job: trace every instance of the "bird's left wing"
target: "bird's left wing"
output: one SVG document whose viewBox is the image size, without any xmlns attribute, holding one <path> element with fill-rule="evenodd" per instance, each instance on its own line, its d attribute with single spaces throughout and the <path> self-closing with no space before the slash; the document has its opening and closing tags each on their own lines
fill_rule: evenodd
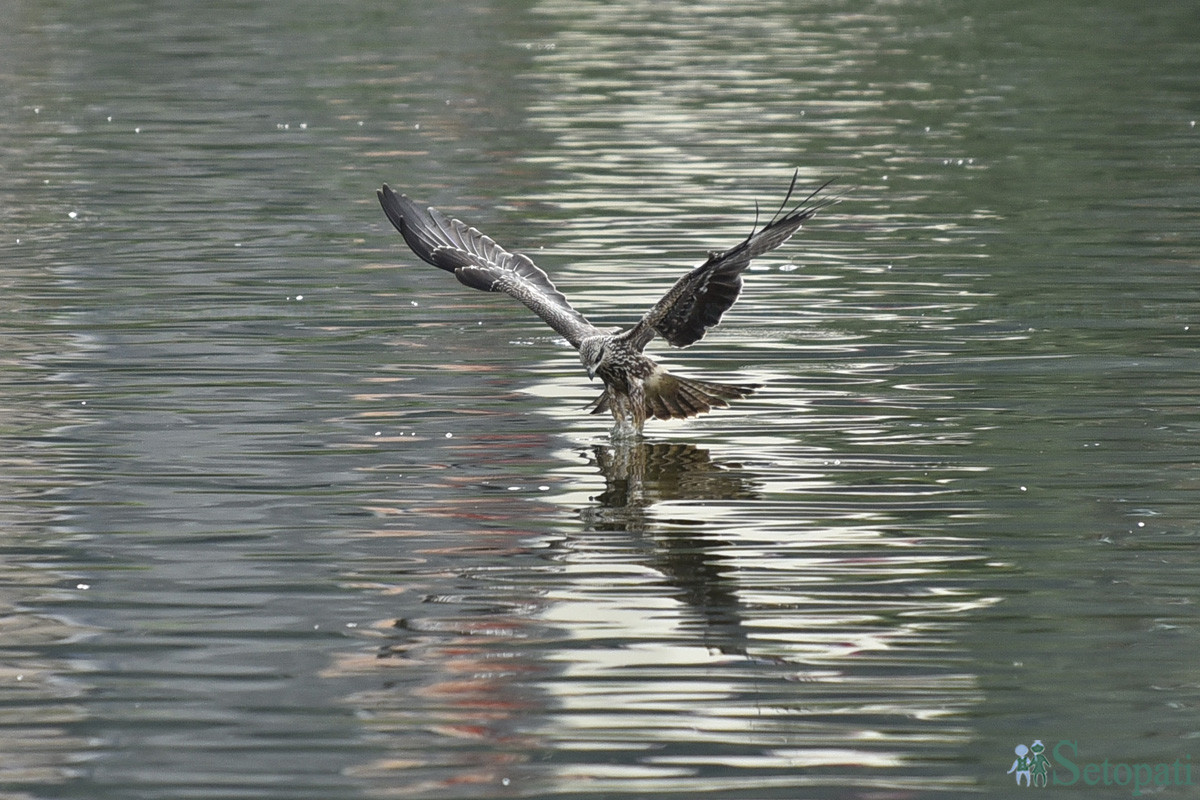
<svg viewBox="0 0 1200 800">
<path fill-rule="evenodd" d="M 814 190 L 792 210 L 783 214 L 795 189 L 795 175 L 787 195 L 772 220 L 762 228 L 754 231 L 735 247 L 727 251 L 711 253 L 706 261 L 679 279 L 669 291 L 644 316 L 639 322 L 622 336 L 640 351 L 657 333 L 674 346 L 685 347 L 702 338 L 708 329 L 718 324 L 722 316 L 736 301 L 742 286 L 741 274 L 753 259 L 782 245 L 822 208 L 836 202 L 838 198 L 826 198 L 812 202 L 818 193 L 828 187 L 832 179 Z"/>
<path fill-rule="evenodd" d="M 453 273 L 463 285 L 484 291 L 503 292 L 519 300 L 577 348 L 584 337 L 600 333 L 583 315 L 574 309 L 544 271 L 525 255 L 506 251 L 488 236 L 456 219 L 448 218 L 435 208 L 419 205 L 406 196 L 397 194 L 385 184 L 377 195 L 385 213 L 416 255 L 428 263 Z"/>
</svg>

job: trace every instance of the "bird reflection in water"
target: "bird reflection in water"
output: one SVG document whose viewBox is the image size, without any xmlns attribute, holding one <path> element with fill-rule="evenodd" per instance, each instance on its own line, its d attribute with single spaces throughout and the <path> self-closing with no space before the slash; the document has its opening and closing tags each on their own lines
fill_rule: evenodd
<svg viewBox="0 0 1200 800">
<path fill-rule="evenodd" d="M 739 465 L 714 462 L 708 450 L 687 443 L 643 442 L 633 441 L 612 446 L 596 445 L 593 449 L 593 458 L 607 481 L 605 491 L 596 498 L 598 516 L 620 518 L 633 525 L 629 530 L 642 530 L 633 520 L 644 519 L 644 512 L 658 502 L 678 500 L 720 500 L 751 499 L 757 496 L 754 486 L 747 481 Z M 599 520 L 587 520 L 603 526 Z"/>
<path fill-rule="evenodd" d="M 714 461 L 709 451 L 691 444 L 640 441 L 634 440 L 592 447 L 591 457 L 605 478 L 605 490 L 593 499 L 595 504 L 580 511 L 586 530 L 640 534 L 647 549 L 647 564 L 680 591 L 680 598 L 697 613 L 690 624 L 701 626 L 705 646 L 732 655 L 748 655 L 742 608 L 732 576 L 734 568 L 721 553 L 730 545 L 699 512 L 704 507 L 696 504 L 697 513 L 689 518 L 687 503 L 672 505 L 668 514 L 662 504 L 680 501 L 732 501 L 758 498 L 758 488 L 740 464 Z"/>
</svg>

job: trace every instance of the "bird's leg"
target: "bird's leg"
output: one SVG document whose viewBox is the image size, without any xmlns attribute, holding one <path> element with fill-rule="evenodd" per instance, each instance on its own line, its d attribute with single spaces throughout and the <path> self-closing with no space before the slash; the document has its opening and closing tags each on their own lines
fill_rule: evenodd
<svg viewBox="0 0 1200 800">
<path fill-rule="evenodd" d="M 633 400 L 630 396 L 623 393 L 613 393 L 610 402 L 610 408 L 615 421 L 611 434 L 613 439 L 627 439 L 637 437 L 642 432 L 633 408 Z"/>
<path fill-rule="evenodd" d="M 646 418 L 646 407 L 645 386 L 642 378 L 636 376 L 633 380 L 629 381 L 628 410 L 634 428 L 637 434 L 641 434 Z"/>
</svg>

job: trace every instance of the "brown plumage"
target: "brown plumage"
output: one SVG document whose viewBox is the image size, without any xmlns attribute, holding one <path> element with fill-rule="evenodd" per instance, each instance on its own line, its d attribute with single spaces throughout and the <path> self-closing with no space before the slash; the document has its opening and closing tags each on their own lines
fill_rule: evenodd
<svg viewBox="0 0 1200 800">
<path fill-rule="evenodd" d="M 671 374 L 642 352 L 656 334 L 674 346 L 685 347 L 699 340 L 736 301 L 742 286 L 741 275 L 754 258 L 780 246 L 820 209 L 836 201 L 833 197 L 811 202 L 830 182 L 823 184 L 784 214 L 796 185 L 795 175 L 782 205 L 767 225 L 755 230 L 731 250 L 710 253 L 706 261 L 686 274 L 629 330 L 597 328 L 573 307 L 542 270 L 523 254 L 510 253 L 476 229 L 384 187 L 377 193 L 384 212 L 419 258 L 455 275 L 462 284 L 479 290 L 503 292 L 519 300 L 580 351 L 580 358 L 591 379 L 599 375 L 606 386 L 592 406 L 592 413 L 612 412 L 618 434 L 640 433 L 647 418 L 678 419 L 694 416 L 751 394 L 757 386 L 708 382 Z"/>
</svg>

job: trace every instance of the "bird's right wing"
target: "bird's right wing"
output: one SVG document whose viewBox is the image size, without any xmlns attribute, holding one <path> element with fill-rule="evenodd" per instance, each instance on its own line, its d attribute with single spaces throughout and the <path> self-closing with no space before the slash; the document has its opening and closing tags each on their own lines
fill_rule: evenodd
<svg viewBox="0 0 1200 800">
<path fill-rule="evenodd" d="M 525 255 L 506 251 L 488 236 L 458 220 L 448 218 L 435 208 L 419 205 L 406 196 L 397 194 L 385 184 L 377 195 L 385 213 L 416 255 L 424 261 L 454 274 L 461 284 L 484 291 L 503 292 L 519 300 L 577 348 L 585 337 L 602 332 L 571 306 L 565 296 L 557 289 L 544 271 Z"/>
</svg>

